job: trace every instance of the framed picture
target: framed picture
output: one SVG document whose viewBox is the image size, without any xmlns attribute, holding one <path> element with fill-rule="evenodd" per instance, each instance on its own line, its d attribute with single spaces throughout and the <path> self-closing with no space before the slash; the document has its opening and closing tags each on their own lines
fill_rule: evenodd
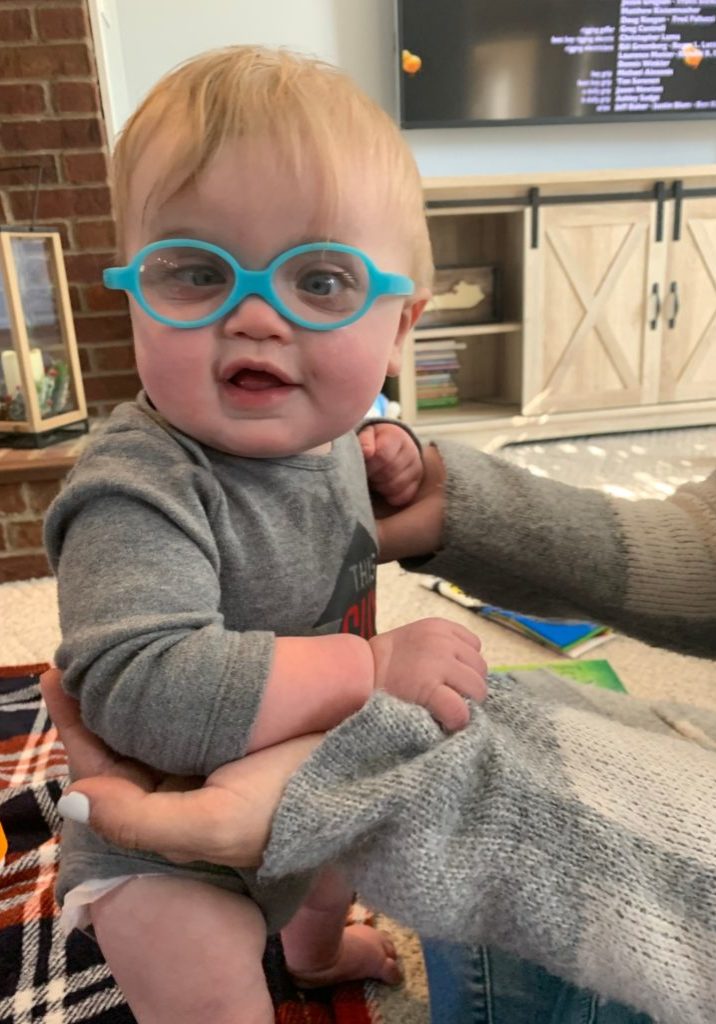
<svg viewBox="0 0 716 1024">
<path fill-rule="evenodd" d="M 419 327 L 436 327 L 478 324 L 498 321 L 501 317 L 499 306 L 499 272 L 496 266 L 451 266 L 436 268 L 433 295 L 419 322 Z"/>
<path fill-rule="evenodd" d="M 52 229 L 29 230 L 3 225 L 0 229 L 0 443 L 2 447 L 37 448 L 71 437 L 88 429 L 87 411 L 59 231 Z"/>
</svg>

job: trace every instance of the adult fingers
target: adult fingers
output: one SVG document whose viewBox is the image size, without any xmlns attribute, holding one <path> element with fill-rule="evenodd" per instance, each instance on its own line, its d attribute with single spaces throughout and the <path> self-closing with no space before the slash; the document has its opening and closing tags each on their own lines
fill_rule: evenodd
<svg viewBox="0 0 716 1024">
<path fill-rule="evenodd" d="M 379 562 L 385 562 L 414 556 L 429 555 L 439 548 L 442 524 L 442 502 L 439 496 L 430 495 L 423 498 L 418 497 L 412 504 L 402 507 L 397 511 L 376 519 L 376 525 L 379 548 Z M 388 506 L 382 510 L 387 511 Z"/>
<path fill-rule="evenodd" d="M 40 677 L 40 690 L 49 711 L 52 719 L 58 729 L 73 725 L 80 720 L 79 703 L 66 695 L 62 688 L 62 674 L 57 668 L 49 668 Z"/>
<path fill-rule="evenodd" d="M 116 760 L 115 756 L 101 740 L 88 730 L 81 719 L 79 703 L 67 694 L 62 687 L 62 672 L 53 668 L 44 672 L 40 679 L 40 688 L 51 718 L 56 727 L 67 754 L 72 773 L 76 778 L 101 774 L 107 770 L 112 770 Z"/>
<path fill-rule="evenodd" d="M 61 813 L 76 820 L 83 820 L 81 801 L 77 802 L 77 793 L 88 800 L 84 821 L 103 838 L 124 848 L 151 851 L 180 863 L 199 859 L 228 866 L 247 867 L 260 863 L 262 851 L 268 836 L 269 818 L 267 813 L 265 829 L 247 829 L 243 827 L 240 802 L 227 790 L 210 786 L 185 792 L 158 791 L 149 793 L 127 780 L 106 777 L 85 780 L 72 786 L 58 806 Z"/>
</svg>

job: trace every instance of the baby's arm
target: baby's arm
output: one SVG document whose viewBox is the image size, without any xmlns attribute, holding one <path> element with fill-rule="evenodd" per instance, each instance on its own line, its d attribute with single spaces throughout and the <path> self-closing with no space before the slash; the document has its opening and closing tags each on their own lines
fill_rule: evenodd
<svg viewBox="0 0 716 1024">
<path fill-rule="evenodd" d="M 368 642 L 350 633 L 312 637 L 277 637 L 274 642 L 274 651 L 270 670 L 246 747 L 247 753 L 271 746 L 293 737 L 330 729 L 356 711 L 368 700 L 374 689 L 375 668 L 373 656 Z"/>
<path fill-rule="evenodd" d="M 269 630 L 240 631 L 227 629 L 222 615 L 221 560 L 211 528 L 211 494 L 186 485 L 170 470 L 162 475 L 161 486 L 130 459 L 113 459 L 107 467 L 92 465 L 70 482 L 48 514 L 46 537 L 58 580 L 63 641 L 56 655 L 68 692 L 80 700 L 84 721 L 115 750 L 165 771 L 186 775 L 206 775 L 219 765 L 246 754 L 251 738 L 251 749 L 337 724 L 366 701 L 373 688 L 373 660 L 367 642 L 350 635 L 276 639 Z"/>
<path fill-rule="evenodd" d="M 275 638 L 271 632 L 226 630 L 220 610 L 221 595 L 210 535 L 178 528 L 164 512 L 125 496 L 113 495 L 89 505 L 67 524 L 58 571 L 63 637 L 57 657 L 68 691 L 80 700 L 84 719 L 113 749 L 165 771 L 186 775 L 206 775 L 221 764 L 287 738 L 333 727 L 363 705 L 377 685 L 412 700 L 409 690 L 393 688 L 393 670 L 368 641 L 349 634 L 313 637 Z M 437 685 L 461 685 L 464 669 L 453 659 L 439 681 L 424 679 L 429 665 L 419 666 L 415 685 L 430 684 L 419 699 L 428 706 Z M 419 623 L 403 628 L 404 639 L 427 632 Z M 481 680 L 476 678 L 473 696 L 480 697 Z M 380 649 L 391 641 L 380 637 Z M 462 698 L 455 698 L 463 715 Z"/>
<path fill-rule="evenodd" d="M 308 732 L 326 731 L 360 708 L 375 689 L 381 689 L 402 699 L 425 707 L 448 731 L 465 726 L 469 719 L 469 710 L 464 698 L 482 701 L 486 695 L 485 677 L 487 672 L 479 638 L 465 627 L 449 620 L 429 617 L 378 635 L 369 641 L 346 634 L 309 638 L 280 638 L 276 639 L 273 665 L 249 739 L 247 753 Z"/>
</svg>

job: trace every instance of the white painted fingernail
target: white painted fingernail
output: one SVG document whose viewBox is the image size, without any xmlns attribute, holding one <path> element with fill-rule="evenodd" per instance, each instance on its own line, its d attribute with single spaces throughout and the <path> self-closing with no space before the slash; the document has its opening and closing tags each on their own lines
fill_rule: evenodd
<svg viewBox="0 0 716 1024">
<path fill-rule="evenodd" d="M 61 797 L 57 804 L 57 809 L 61 817 L 83 824 L 88 824 L 90 816 L 90 803 L 88 797 L 79 792 L 72 792 Z"/>
</svg>

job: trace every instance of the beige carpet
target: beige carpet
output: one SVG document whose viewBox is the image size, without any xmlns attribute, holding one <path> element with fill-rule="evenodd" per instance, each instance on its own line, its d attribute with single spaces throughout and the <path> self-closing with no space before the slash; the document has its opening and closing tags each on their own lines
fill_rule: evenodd
<svg viewBox="0 0 716 1024">
<path fill-rule="evenodd" d="M 504 457 L 536 473 L 603 489 L 626 498 L 663 497 L 685 480 L 702 478 L 716 468 L 716 427 L 571 440 L 505 448 Z M 381 566 L 378 578 L 379 630 L 385 630 L 427 616 L 444 616 L 463 623 L 481 636 L 489 665 L 536 663 L 555 660 L 555 656 L 531 641 L 500 626 L 477 618 L 474 614 L 420 586 L 419 577 L 402 572 L 397 565 Z M 608 658 L 631 694 L 673 699 L 716 708 L 716 663 L 654 649 L 629 638 L 615 636 L 589 656 Z M 59 638 L 54 580 L 47 579 L 0 585 L 0 666 L 51 660 Z M 389 921 L 383 925 L 395 934 L 406 972 L 405 986 L 397 990 L 370 985 L 374 1024 L 429 1024 L 427 989 L 418 939 L 412 934 Z"/>
</svg>

